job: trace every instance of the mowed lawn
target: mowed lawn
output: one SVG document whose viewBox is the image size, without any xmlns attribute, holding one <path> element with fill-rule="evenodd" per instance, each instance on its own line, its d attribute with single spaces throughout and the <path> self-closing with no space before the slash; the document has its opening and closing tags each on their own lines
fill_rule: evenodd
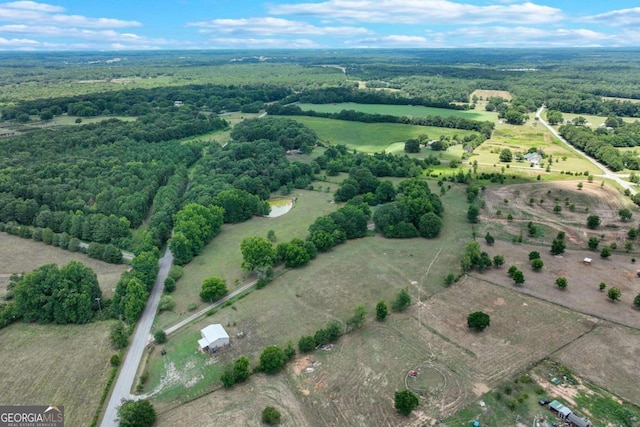
<svg viewBox="0 0 640 427">
<path fill-rule="evenodd" d="M 4 233 L 0 233 L 0 280 L 0 296 L 4 295 L 11 275 L 17 273 L 28 273 L 45 264 L 54 263 L 60 267 L 67 264 L 73 260 L 79 261 L 92 269 L 96 273 L 104 298 L 110 298 L 122 272 L 129 268 L 126 264 L 110 264 L 90 258 L 86 255 L 81 253 L 75 253 L 28 239 L 22 238 Z"/>
<path fill-rule="evenodd" d="M 466 135 L 476 132 L 457 129 L 390 123 L 364 123 L 303 116 L 292 116 L 293 119 L 302 123 L 315 131 L 321 141 L 332 145 L 341 144 L 345 145 L 349 148 L 368 153 L 384 152 L 393 153 L 404 153 L 404 144 L 408 139 L 416 138 L 420 135 L 426 135 L 432 139 L 438 139 L 442 135 L 452 138 L 455 134 L 462 138 Z"/>
<path fill-rule="evenodd" d="M 448 117 L 451 116 L 460 117 L 472 120 L 489 121 L 494 122 L 498 120 L 498 114 L 494 112 L 490 112 L 474 110 L 459 110 L 421 106 L 405 105 L 364 104 L 354 103 L 317 104 L 302 103 L 297 105 L 304 111 L 310 110 L 325 113 L 337 113 L 343 110 L 352 110 L 369 114 L 379 114 L 397 116 L 417 117 L 434 116 Z"/>
<path fill-rule="evenodd" d="M 99 322 L 85 325 L 45 325 L 17 323 L 0 330 L 0 397 L 0 403 L 4 405 L 63 405 L 65 409 L 66 426 L 88 426 L 96 410 L 110 371 L 109 357 L 114 353 L 110 346 L 109 333 L 110 322 Z"/>
</svg>

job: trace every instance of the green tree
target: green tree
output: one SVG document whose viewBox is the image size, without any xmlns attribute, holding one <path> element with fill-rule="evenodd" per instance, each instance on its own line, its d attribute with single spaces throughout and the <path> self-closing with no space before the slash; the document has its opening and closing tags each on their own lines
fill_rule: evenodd
<svg viewBox="0 0 640 427">
<path fill-rule="evenodd" d="M 365 305 L 359 304 L 354 309 L 354 315 L 347 321 L 347 325 L 352 328 L 355 329 L 362 327 L 366 319 L 366 315 L 367 313 Z"/>
<path fill-rule="evenodd" d="M 298 348 L 301 353 L 306 353 L 314 350 L 316 346 L 316 342 L 314 337 L 312 336 L 303 336 L 299 339 L 298 344 Z"/>
<path fill-rule="evenodd" d="M 589 249 L 594 250 L 596 250 L 599 244 L 600 240 L 599 238 L 595 236 L 591 236 L 588 241 L 588 245 Z"/>
<path fill-rule="evenodd" d="M 491 246 L 492 245 L 495 243 L 495 239 L 488 231 L 485 236 L 485 240 L 487 244 Z"/>
<path fill-rule="evenodd" d="M 162 344 L 167 342 L 167 337 L 166 333 L 162 330 L 160 330 L 154 333 L 154 339 L 157 344 Z"/>
<path fill-rule="evenodd" d="M 175 303 L 174 298 L 170 296 L 165 294 L 163 295 L 162 295 L 159 303 L 158 310 L 160 312 L 167 311 L 171 311 L 175 307 Z"/>
<path fill-rule="evenodd" d="M 559 233 L 557 237 L 553 240 L 551 248 L 551 253 L 554 255 L 558 255 L 564 253 L 566 246 L 564 239 L 564 233 Z"/>
<path fill-rule="evenodd" d="M 257 271 L 262 272 L 275 264 L 276 257 L 276 253 L 272 243 L 264 238 L 257 236 L 251 236 L 242 240 L 241 245 L 241 252 L 243 257 L 242 268 L 248 271 Z"/>
<path fill-rule="evenodd" d="M 504 256 L 500 255 L 495 255 L 493 258 L 493 264 L 495 268 L 497 268 L 505 264 Z"/>
<path fill-rule="evenodd" d="M 135 324 L 147 303 L 148 294 L 143 285 L 139 280 L 134 278 L 127 281 L 126 284 L 126 291 L 120 302 L 125 319 L 131 325 Z"/>
<path fill-rule="evenodd" d="M 268 374 L 275 374 L 279 372 L 284 366 L 287 360 L 286 356 L 283 349 L 276 345 L 272 345 L 265 348 L 262 352 L 260 356 L 260 369 Z"/>
<path fill-rule="evenodd" d="M 638 294 L 634 299 L 633 304 L 635 308 L 640 309 L 640 294 Z"/>
<path fill-rule="evenodd" d="M 563 122 L 563 116 L 561 112 L 557 110 L 548 110 L 546 114 L 548 123 L 552 125 L 555 125 Z"/>
<path fill-rule="evenodd" d="M 249 365 L 250 361 L 246 356 L 241 356 L 236 359 L 233 365 L 233 375 L 235 382 L 242 382 L 246 380 L 250 377 Z"/>
<path fill-rule="evenodd" d="M 555 281 L 555 283 L 559 288 L 563 289 L 566 289 L 568 285 L 568 282 L 566 278 L 561 276 L 562 277 L 558 277 Z"/>
<path fill-rule="evenodd" d="M 539 258 L 532 260 L 532 267 L 534 271 L 539 272 L 543 268 L 544 264 L 544 262 Z"/>
<path fill-rule="evenodd" d="M 632 218 L 632 214 L 631 210 L 627 208 L 622 208 L 624 209 L 620 209 L 618 213 L 620 217 L 623 221 L 628 221 Z"/>
<path fill-rule="evenodd" d="M 627 234 L 628 238 L 632 240 L 636 238 L 638 234 L 638 230 L 637 229 L 632 227 L 633 228 L 630 228 Z"/>
<path fill-rule="evenodd" d="M 480 331 L 484 330 L 486 327 L 490 326 L 490 316 L 482 311 L 478 311 L 472 313 L 468 315 L 467 322 L 468 327 L 475 330 Z"/>
<path fill-rule="evenodd" d="M 607 258 L 611 256 L 612 251 L 610 246 L 605 246 L 601 249 L 600 256 L 603 258 Z"/>
<path fill-rule="evenodd" d="M 601 222 L 600 216 L 596 215 L 589 215 L 587 219 L 587 227 L 591 229 L 596 229 L 600 226 Z"/>
<path fill-rule="evenodd" d="M 479 221 L 479 209 L 477 205 L 473 204 L 469 206 L 467 214 L 467 218 L 470 223 L 478 223 Z"/>
<path fill-rule="evenodd" d="M 606 287 L 606 283 L 604 282 L 600 282 L 599 286 L 599 290 L 603 291 Z"/>
<path fill-rule="evenodd" d="M 377 202 L 382 204 L 390 202 L 394 200 L 396 196 L 396 192 L 392 182 L 387 180 L 380 183 L 376 189 L 375 195 Z"/>
<path fill-rule="evenodd" d="M 413 410 L 419 405 L 419 400 L 417 396 L 408 390 L 404 390 L 395 393 L 395 408 L 397 412 L 401 414 L 406 416 L 410 415 Z"/>
<path fill-rule="evenodd" d="M 501 162 L 511 162 L 513 159 L 513 155 L 510 149 L 506 148 L 502 149 L 499 155 L 499 158 Z"/>
<path fill-rule="evenodd" d="M 419 153 L 420 151 L 420 144 L 419 140 L 415 139 L 410 139 L 405 142 L 404 149 L 404 151 L 408 153 Z"/>
<path fill-rule="evenodd" d="M 110 326 L 110 338 L 112 346 L 116 349 L 121 349 L 126 348 L 128 344 L 129 332 L 122 321 L 118 321 Z"/>
<path fill-rule="evenodd" d="M 143 399 L 139 400 L 125 400 L 118 409 L 119 427 L 151 427 L 155 422 L 157 417 L 156 412 L 152 404 L 147 399 Z"/>
<path fill-rule="evenodd" d="M 612 301 L 618 301 L 621 297 L 621 291 L 619 288 L 615 287 L 610 287 L 607 293 L 608 298 Z"/>
<path fill-rule="evenodd" d="M 288 340 L 287 345 L 284 350 L 285 355 L 288 361 L 289 360 L 293 359 L 293 357 L 295 357 L 296 352 L 291 341 L 289 341 Z"/>
<path fill-rule="evenodd" d="M 562 211 L 562 207 L 559 205 L 555 205 L 553 209 L 553 212 L 557 214 L 558 214 Z"/>
<path fill-rule="evenodd" d="M 399 312 L 403 311 L 407 309 L 411 302 L 411 298 L 406 288 L 400 291 L 396 296 L 392 304 L 392 310 Z"/>
<path fill-rule="evenodd" d="M 383 301 L 385 300 L 380 300 L 376 306 L 376 320 L 383 320 L 387 318 L 388 311 L 387 308 L 387 304 Z"/>
<path fill-rule="evenodd" d="M 525 282 L 525 280 L 524 275 L 522 271 L 518 269 L 513 274 L 512 278 L 515 284 L 521 284 Z"/>
<path fill-rule="evenodd" d="M 220 376 L 220 380 L 225 388 L 229 388 L 233 386 L 236 382 L 234 372 L 234 366 L 232 363 L 228 363 L 223 366 L 223 371 Z"/>
<path fill-rule="evenodd" d="M 442 226 L 442 219 L 433 212 L 429 212 L 420 217 L 419 227 L 420 235 L 425 238 L 433 238 L 438 236 L 441 230 Z"/>
<path fill-rule="evenodd" d="M 165 279 L 164 286 L 164 292 L 167 293 L 172 293 L 176 288 L 176 282 L 172 277 L 168 277 Z"/>
<path fill-rule="evenodd" d="M 200 294 L 200 298 L 204 301 L 211 302 L 215 301 L 222 297 L 228 293 L 227 287 L 225 281 L 219 278 L 211 277 L 204 280 L 202 286 Z"/>
<path fill-rule="evenodd" d="M 540 259 L 541 257 L 539 252 L 537 251 L 530 251 L 528 255 L 529 260 L 532 261 L 536 259 Z"/>
<path fill-rule="evenodd" d="M 268 425 L 275 425 L 279 424 L 281 419 L 281 415 L 279 411 L 275 408 L 270 406 L 266 406 L 262 413 L 262 422 Z"/>
</svg>

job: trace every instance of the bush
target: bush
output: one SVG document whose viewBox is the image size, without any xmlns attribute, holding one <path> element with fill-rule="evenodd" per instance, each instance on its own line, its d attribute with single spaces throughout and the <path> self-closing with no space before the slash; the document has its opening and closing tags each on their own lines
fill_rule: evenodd
<svg viewBox="0 0 640 427">
<path fill-rule="evenodd" d="M 532 266 L 533 270 L 537 272 L 541 270 L 543 268 L 544 264 L 544 262 L 539 258 L 532 260 Z"/>
<path fill-rule="evenodd" d="M 281 419 L 281 415 L 279 411 L 275 408 L 270 406 L 266 406 L 262 413 L 262 422 L 269 425 L 274 425 L 279 424 Z"/>
<path fill-rule="evenodd" d="M 129 333 L 123 322 L 119 321 L 111 326 L 110 333 L 110 337 L 113 348 L 120 349 L 127 347 L 128 343 Z"/>
<path fill-rule="evenodd" d="M 417 396 L 407 389 L 403 391 L 397 392 L 395 394 L 395 407 L 398 413 L 408 416 L 419 404 L 419 401 Z"/>
<path fill-rule="evenodd" d="M 176 288 L 176 280 L 170 277 L 166 277 L 164 284 L 164 292 L 167 293 L 172 293 Z"/>
<path fill-rule="evenodd" d="M 113 354 L 110 359 L 110 363 L 112 365 L 110 366 L 117 367 L 121 364 L 121 358 L 119 354 Z"/>
<path fill-rule="evenodd" d="M 558 287 L 562 289 L 566 289 L 568 285 L 568 282 L 566 278 L 564 277 L 558 277 L 555 282 L 555 283 Z"/>
<path fill-rule="evenodd" d="M 160 300 L 158 310 L 159 308 L 159 312 L 167 311 L 171 311 L 175 307 L 175 303 L 174 298 L 168 295 L 162 295 Z"/>
<path fill-rule="evenodd" d="M 392 305 L 392 309 L 397 312 L 403 311 L 407 309 L 411 302 L 411 298 L 407 290 L 408 289 L 402 289 L 397 295 Z"/>
<path fill-rule="evenodd" d="M 530 261 L 532 261 L 536 259 L 540 259 L 541 257 L 539 252 L 537 251 L 531 251 L 528 256 Z"/>
<path fill-rule="evenodd" d="M 376 320 L 382 321 L 387 317 L 388 311 L 386 303 L 382 300 L 377 303 L 376 308 Z"/>
<path fill-rule="evenodd" d="M 162 330 L 160 330 L 154 333 L 154 339 L 157 344 L 162 344 L 167 342 L 167 337 L 166 333 Z"/>
<path fill-rule="evenodd" d="M 301 353 L 304 353 L 309 352 L 314 350 L 316 346 L 316 342 L 314 337 L 312 336 L 303 336 L 299 339 L 298 344 L 298 348 Z"/>
<path fill-rule="evenodd" d="M 445 277 L 444 282 L 445 286 L 447 286 L 447 287 L 453 284 L 456 280 L 456 275 L 452 273 L 450 273 Z"/>
</svg>

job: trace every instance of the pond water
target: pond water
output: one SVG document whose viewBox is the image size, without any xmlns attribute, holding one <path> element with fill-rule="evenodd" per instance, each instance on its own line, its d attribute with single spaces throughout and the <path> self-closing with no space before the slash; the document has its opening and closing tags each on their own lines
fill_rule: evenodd
<svg viewBox="0 0 640 427">
<path fill-rule="evenodd" d="M 273 218 L 281 216 L 285 214 L 290 211 L 294 203 L 294 199 L 277 199 L 275 200 L 269 200 L 268 202 L 271 208 L 271 212 L 268 216 L 269 218 Z"/>
</svg>

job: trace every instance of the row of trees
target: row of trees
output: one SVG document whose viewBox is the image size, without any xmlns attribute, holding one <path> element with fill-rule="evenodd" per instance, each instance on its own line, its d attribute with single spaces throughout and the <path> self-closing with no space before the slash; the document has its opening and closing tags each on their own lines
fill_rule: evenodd
<svg viewBox="0 0 640 427">
<path fill-rule="evenodd" d="M 198 255 L 209 241 L 220 232 L 224 216 L 224 209 L 217 206 L 211 206 L 207 207 L 196 203 L 189 203 L 180 210 L 174 217 L 174 234 L 169 243 L 169 247 L 174 257 L 174 262 L 179 265 L 185 264 L 192 260 L 194 256 Z"/>
</svg>

